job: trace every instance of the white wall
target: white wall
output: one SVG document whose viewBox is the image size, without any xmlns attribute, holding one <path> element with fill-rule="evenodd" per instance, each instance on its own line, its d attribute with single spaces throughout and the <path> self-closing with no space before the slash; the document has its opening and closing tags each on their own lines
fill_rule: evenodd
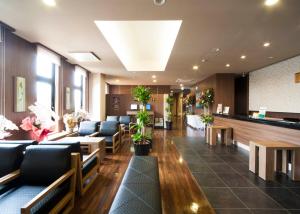
<svg viewBox="0 0 300 214">
<path fill-rule="evenodd" d="M 300 113 L 300 84 L 295 84 L 295 73 L 300 72 L 300 56 L 295 57 L 252 72 L 249 75 L 249 111 L 257 111 L 261 107 L 267 107 L 267 111 L 280 112 L 285 112 Z"/>
<path fill-rule="evenodd" d="M 100 74 L 96 74 L 92 73 L 94 74 L 89 75 L 89 111 L 91 114 L 92 120 L 105 120 L 106 110 L 106 97 L 105 88 L 106 84 L 104 75 Z"/>
</svg>

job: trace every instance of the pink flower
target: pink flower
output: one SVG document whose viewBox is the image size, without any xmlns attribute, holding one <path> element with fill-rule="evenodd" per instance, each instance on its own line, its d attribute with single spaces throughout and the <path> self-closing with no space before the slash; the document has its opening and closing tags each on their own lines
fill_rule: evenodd
<svg viewBox="0 0 300 214">
<path fill-rule="evenodd" d="M 22 120 L 22 124 L 20 126 L 23 130 L 28 131 L 32 130 L 33 128 L 33 123 L 31 118 L 29 117 L 27 117 Z"/>
</svg>

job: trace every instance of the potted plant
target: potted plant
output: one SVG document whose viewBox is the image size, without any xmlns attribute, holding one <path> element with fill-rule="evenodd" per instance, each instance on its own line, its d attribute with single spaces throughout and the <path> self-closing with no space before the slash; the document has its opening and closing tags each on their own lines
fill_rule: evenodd
<svg viewBox="0 0 300 214">
<path fill-rule="evenodd" d="M 147 132 L 146 130 L 147 126 L 150 122 L 150 117 L 147 111 L 146 110 L 146 105 L 149 101 L 151 97 L 151 93 L 150 89 L 143 86 L 137 86 L 137 87 L 133 89 L 133 95 L 134 99 L 140 103 L 143 107 L 138 113 L 137 116 L 137 122 L 135 126 L 132 128 L 134 128 L 136 132 L 132 136 L 133 144 L 134 142 L 135 155 L 148 155 L 150 150 L 151 142 L 151 137 Z"/>
<path fill-rule="evenodd" d="M 165 108 L 167 109 L 165 109 L 167 113 L 166 128 L 168 130 L 172 130 L 172 109 L 174 101 L 174 98 L 171 96 L 169 96 L 166 100 L 166 101 L 168 105 L 169 106 Z"/>
</svg>

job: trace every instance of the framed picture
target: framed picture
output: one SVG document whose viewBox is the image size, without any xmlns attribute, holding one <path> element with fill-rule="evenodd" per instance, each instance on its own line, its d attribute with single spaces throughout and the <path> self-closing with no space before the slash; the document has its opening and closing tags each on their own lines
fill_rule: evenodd
<svg viewBox="0 0 300 214">
<path fill-rule="evenodd" d="M 14 79 L 14 90 L 15 88 L 14 95 L 14 112 L 25 112 L 26 110 L 26 85 L 25 78 L 23 77 L 16 76 Z"/>
<path fill-rule="evenodd" d="M 71 108 L 71 91 L 70 87 L 66 87 L 65 90 L 65 108 L 66 110 L 70 110 Z"/>
<path fill-rule="evenodd" d="M 223 112 L 224 115 L 228 115 L 229 113 L 230 107 L 226 106 L 225 105 Z"/>
<path fill-rule="evenodd" d="M 222 114 L 222 107 L 223 109 L 222 104 L 218 104 L 216 113 L 218 114 Z"/>
</svg>

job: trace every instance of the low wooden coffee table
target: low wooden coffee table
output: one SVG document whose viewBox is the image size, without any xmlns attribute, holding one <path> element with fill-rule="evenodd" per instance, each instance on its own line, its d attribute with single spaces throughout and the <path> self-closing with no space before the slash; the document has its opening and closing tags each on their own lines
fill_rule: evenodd
<svg viewBox="0 0 300 214">
<path fill-rule="evenodd" d="M 104 158 L 106 154 L 105 145 L 106 147 L 105 138 L 103 137 L 66 137 L 61 139 L 58 141 L 71 142 L 79 141 L 83 152 L 86 153 L 90 154 L 91 153 L 97 149 L 99 148 L 100 152 L 99 153 L 99 158 L 101 162 Z"/>
<path fill-rule="evenodd" d="M 292 159 L 292 163 L 291 178 L 293 180 L 300 180 L 300 146 L 293 144 L 285 142 L 275 141 L 260 141 L 256 142 L 250 141 L 249 165 L 249 170 L 259 175 L 262 179 L 267 180 L 273 180 L 273 175 L 274 171 L 280 171 L 283 173 L 287 173 L 288 169 L 288 164 L 287 151 L 291 151 Z M 278 151 L 281 151 L 281 155 L 279 155 Z"/>
</svg>

